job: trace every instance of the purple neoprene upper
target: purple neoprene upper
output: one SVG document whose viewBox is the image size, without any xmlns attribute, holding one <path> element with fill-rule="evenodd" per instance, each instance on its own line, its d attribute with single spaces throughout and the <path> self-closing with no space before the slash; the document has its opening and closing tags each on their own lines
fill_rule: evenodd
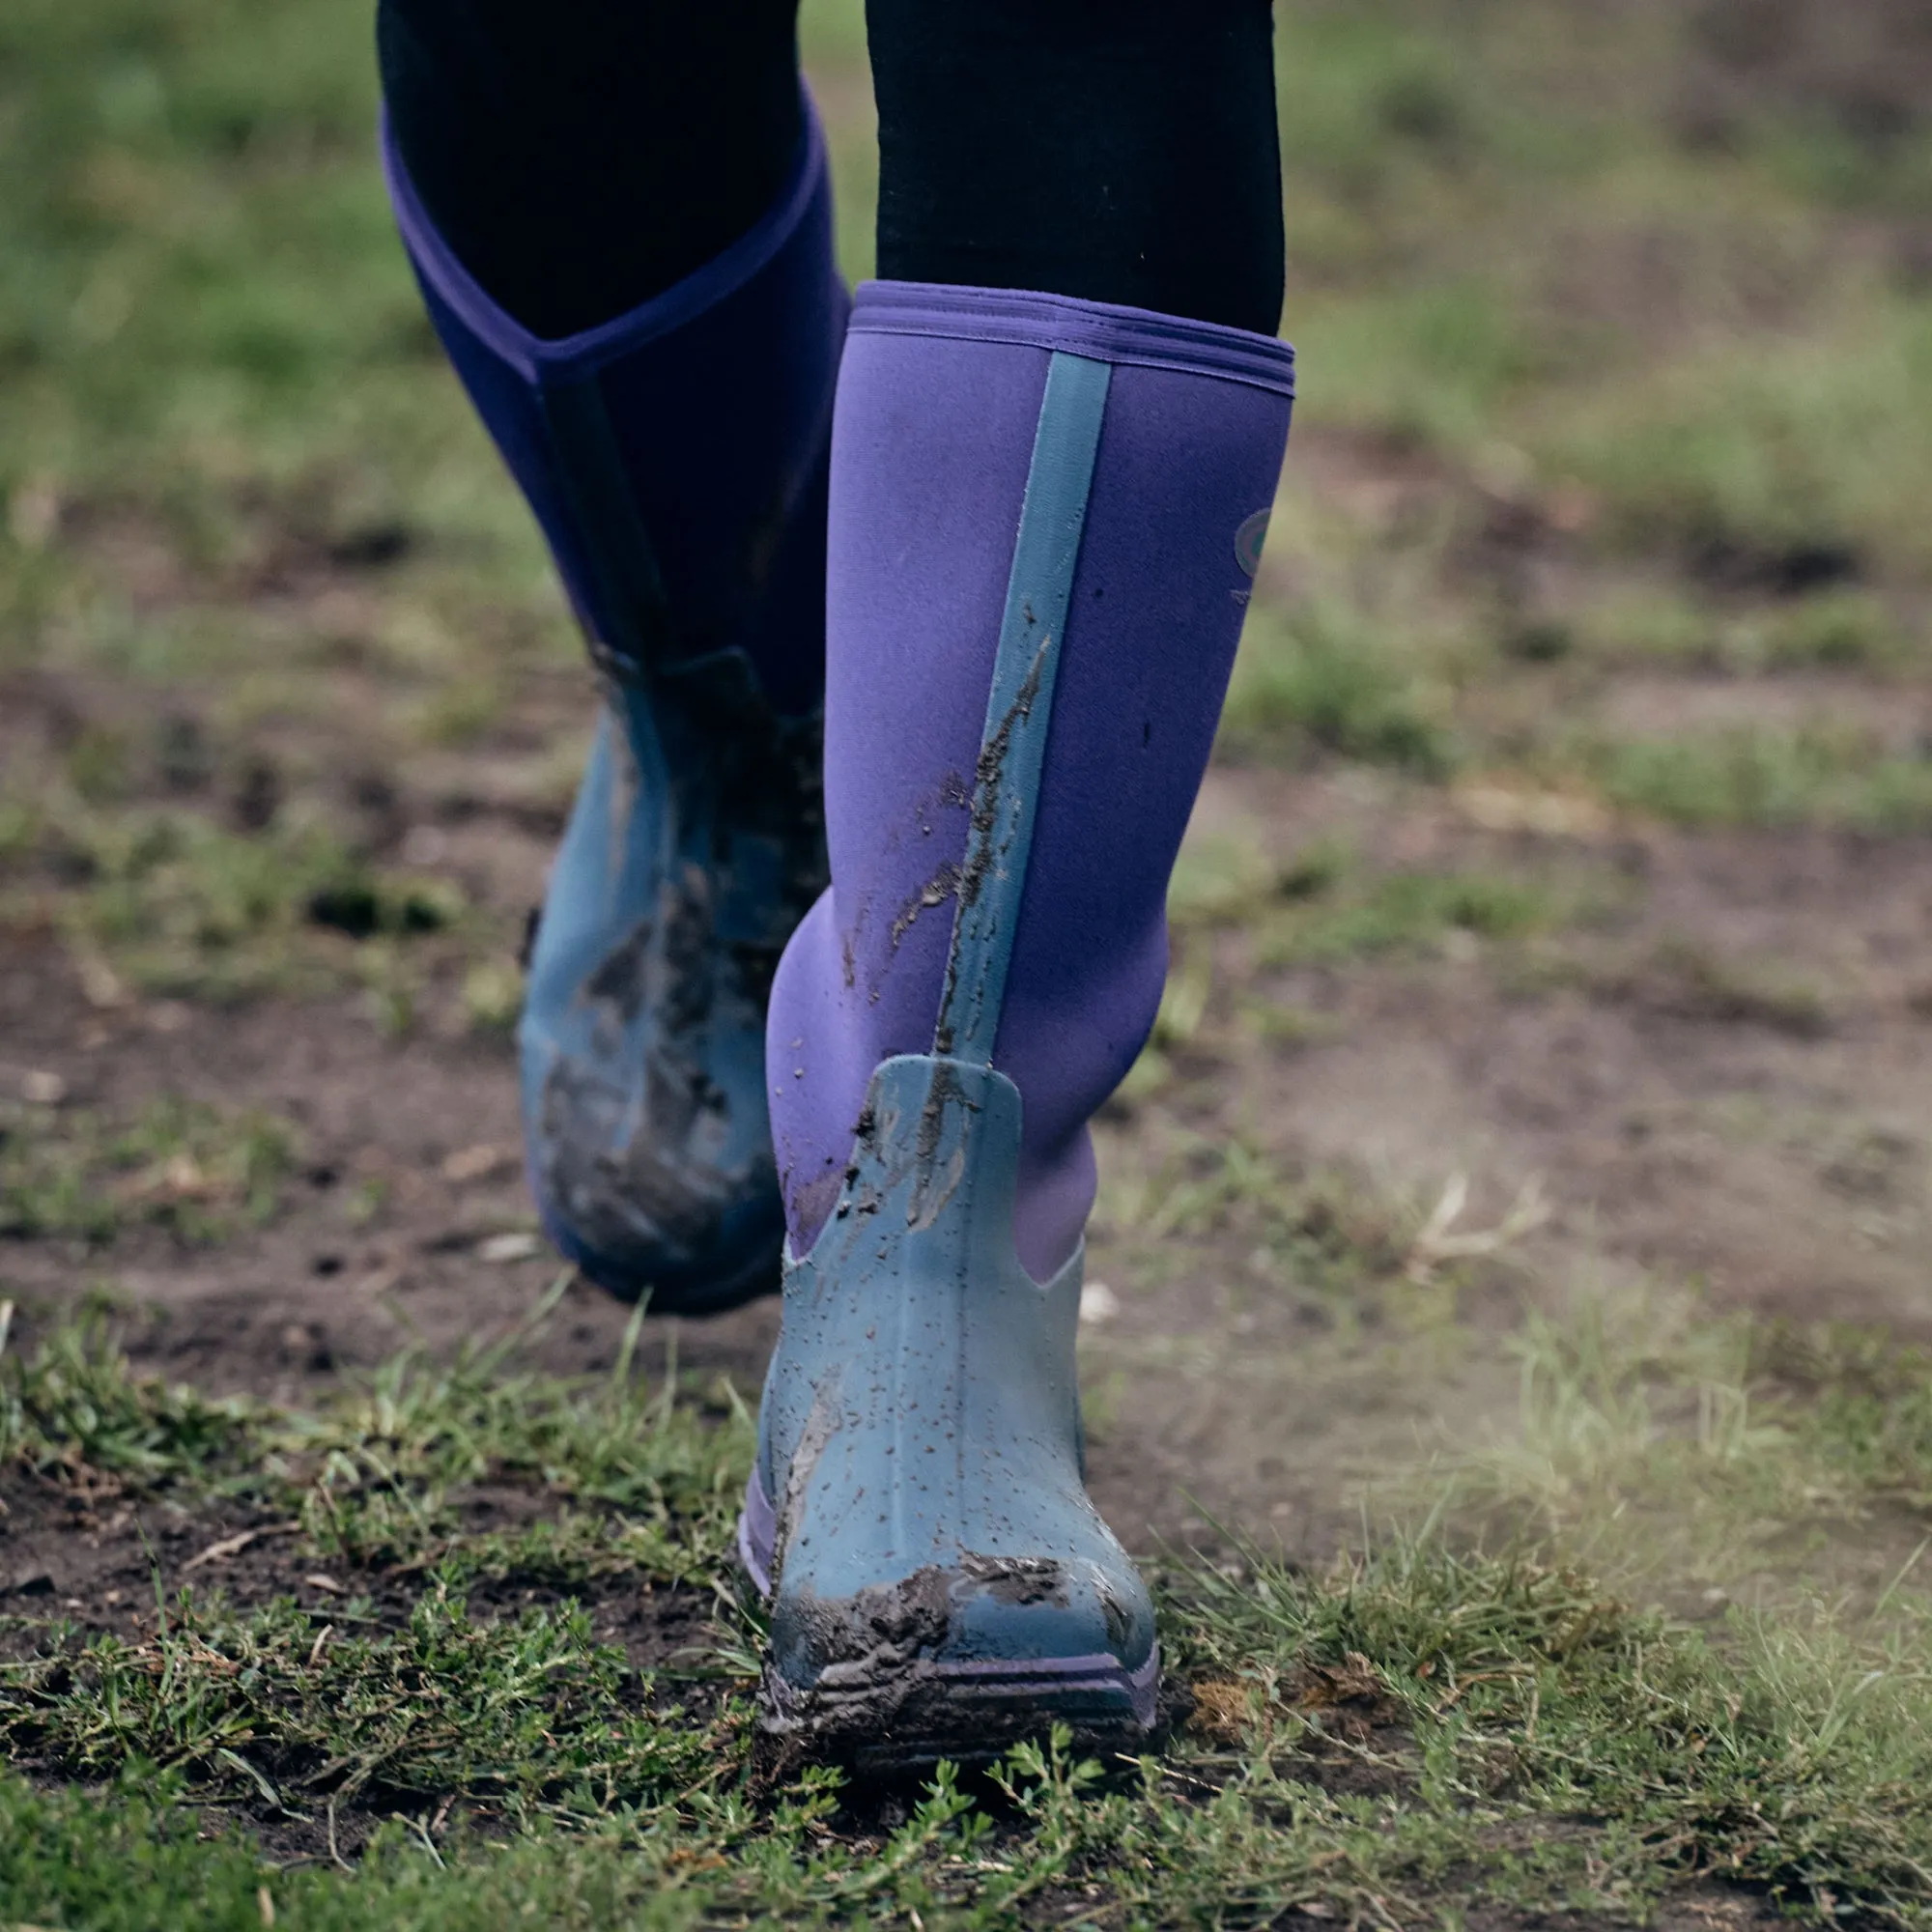
<svg viewBox="0 0 1932 1932">
<path fill-rule="evenodd" d="M 1086 1123 L 1140 1052 L 1159 1004 L 1167 958 L 1164 903 L 1169 876 L 1210 748 L 1250 587 L 1258 516 L 1272 502 L 1292 411 L 1293 353 L 1283 344 L 1229 328 L 1044 295 L 874 282 L 858 292 L 835 411 L 827 566 L 826 802 L 833 881 L 786 951 L 773 998 L 767 1043 L 774 1131 L 794 1252 L 808 1248 L 835 1201 L 872 1068 L 887 1056 L 932 1052 L 986 703 L 1047 366 L 1056 351 L 1114 364 L 1062 652 L 1030 861 L 993 1063 L 1019 1086 L 1026 1111 L 1017 1235 L 1021 1262 L 1042 1280 L 1072 1252 L 1091 1207 L 1095 1179 Z"/>
</svg>

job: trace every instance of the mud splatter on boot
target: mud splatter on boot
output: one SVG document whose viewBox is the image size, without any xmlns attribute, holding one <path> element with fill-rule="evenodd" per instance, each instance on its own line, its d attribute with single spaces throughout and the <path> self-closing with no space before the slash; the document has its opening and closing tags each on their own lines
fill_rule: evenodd
<svg viewBox="0 0 1932 1932">
<path fill-rule="evenodd" d="M 826 879 L 819 776 L 825 507 L 832 395 L 848 303 L 835 262 L 824 141 L 810 112 L 792 179 L 762 221 L 711 264 L 634 312 L 560 342 L 536 339 L 490 299 L 434 229 L 390 143 L 384 156 L 399 221 L 439 335 L 543 528 L 607 689 L 601 727 L 534 933 L 521 1039 L 527 1167 L 545 1230 L 591 1279 L 664 1312 L 705 1313 L 777 1287 L 783 1219 L 767 1122 L 763 1047 L 766 1008 L 781 950 Z"/>
<path fill-rule="evenodd" d="M 989 1756 L 1059 1720 L 1098 1748 L 1142 1748 L 1158 1718 L 1159 1658 L 1150 1593 L 1084 1491 L 1075 1346 L 1085 1222 L 1094 1186 L 1085 1124 L 1139 1051 L 1161 996 L 1166 881 L 1206 759 L 1250 582 L 1256 509 L 1271 500 L 1287 433 L 1293 354 L 1279 343 L 1169 318 L 1011 293 L 874 283 L 861 292 L 841 383 L 830 530 L 827 809 L 834 882 L 785 952 L 772 1004 L 773 1113 L 789 1219 L 782 1332 L 768 1377 L 739 1543 L 745 1568 L 771 1603 L 760 1722 L 776 1756 L 833 1756 L 869 1772 Z"/>
</svg>

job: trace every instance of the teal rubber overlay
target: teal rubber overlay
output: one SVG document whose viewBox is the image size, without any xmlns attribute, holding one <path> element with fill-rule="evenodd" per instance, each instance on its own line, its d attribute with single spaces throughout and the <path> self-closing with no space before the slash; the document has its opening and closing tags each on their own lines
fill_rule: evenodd
<svg viewBox="0 0 1932 1932">
<path fill-rule="evenodd" d="M 1030 852 L 1060 655 L 1112 372 L 1105 362 L 1063 352 L 1051 357 L 1036 432 L 975 782 L 946 986 L 934 1040 L 934 1053 L 982 1065 L 991 1063 Z"/>
<path fill-rule="evenodd" d="M 1022 1101 L 1013 1082 L 986 1065 L 911 1055 L 886 1061 L 874 1073 L 857 1150 L 837 1208 L 809 1255 L 788 1264 L 782 1331 L 761 1405 L 762 1451 L 742 1542 L 752 1574 L 773 1579 L 767 1727 L 797 1728 L 879 1765 L 942 1749 L 972 1756 L 1056 1716 L 1089 1730 L 1131 1735 L 1151 1723 L 1157 1664 L 1153 1608 L 1145 1584 L 1084 1492 L 1075 1350 L 1082 1254 L 1041 1287 L 1020 1265 L 1011 1237 Z M 758 1548 L 758 1515 L 771 1521 L 769 1550 Z"/>
</svg>

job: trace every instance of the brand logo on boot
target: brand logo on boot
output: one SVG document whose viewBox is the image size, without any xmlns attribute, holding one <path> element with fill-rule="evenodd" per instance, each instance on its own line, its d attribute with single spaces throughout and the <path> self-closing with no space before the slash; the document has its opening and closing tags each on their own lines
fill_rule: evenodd
<svg viewBox="0 0 1932 1932">
<path fill-rule="evenodd" d="M 1264 508 L 1253 513 L 1240 524 L 1235 535 L 1235 552 L 1237 563 L 1247 578 L 1253 580 L 1257 574 L 1270 520 L 1270 509 Z M 1236 589 L 1231 593 L 1236 602 L 1244 605 L 1253 593 L 1244 589 Z"/>
</svg>

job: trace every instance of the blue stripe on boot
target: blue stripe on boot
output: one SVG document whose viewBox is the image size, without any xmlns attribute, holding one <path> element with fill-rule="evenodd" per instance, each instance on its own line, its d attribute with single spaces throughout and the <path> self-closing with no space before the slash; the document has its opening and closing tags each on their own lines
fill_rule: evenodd
<svg viewBox="0 0 1932 1932">
<path fill-rule="evenodd" d="M 832 1755 L 869 1770 L 989 1756 L 1063 1719 L 1089 1744 L 1136 1749 L 1155 1719 L 1160 1658 L 1150 1592 L 1085 1492 L 1074 1342 L 1093 1167 L 1086 1124 L 1145 1040 L 1160 997 L 1167 878 L 1207 757 L 1289 428 L 1293 358 L 1285 345 L 1227 328 L 1048 296 L 885 282 L 860 291 L 841 376 L 830 517 L 826 802 L 834 881 L 788 946 L 771 1006 L 772 1109 L 789 1223 L 783 1315 L 739 1539 L 746 1568 L 771 1603 L 761 1722 L 779 1751 Z"/>
</svg>

